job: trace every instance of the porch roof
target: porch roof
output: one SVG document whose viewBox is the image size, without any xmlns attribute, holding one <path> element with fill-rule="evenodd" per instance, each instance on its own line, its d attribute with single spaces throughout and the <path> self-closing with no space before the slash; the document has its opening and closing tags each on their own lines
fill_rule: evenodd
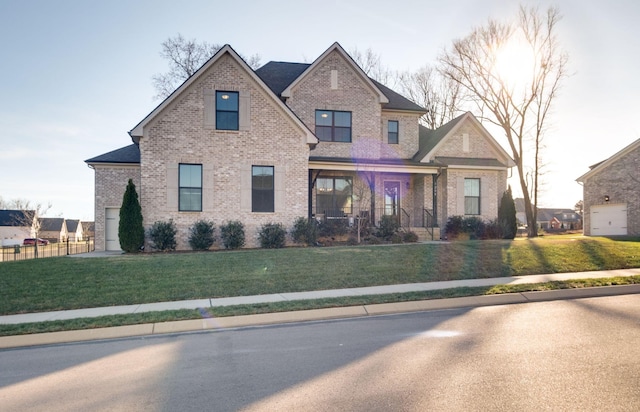
<svg viewBox="0 0 640 412">
<path fill-rule="evenodd" d="M 365 171 L 395 173 L 422 174 L 437 174 L 441 166 L 434 163 L 422 163 L 407 159 L 364 159 L 352 158 L 330 157 L 317 157 L 311 156 L 309 159 L 309 169 L 315 169 L 349 171 Z"/>
<path fill-rule="evenodd" d="M 501 169 L 510 167 L 496 159 L 488 158 L 471 158 L 449 157 L 436 157 L 435 159 L 436 163 L 444 166 L 453 167 L 464 167 L 468 168 L 471 167 L 494 168 L 499 168 Z"/>
</svg>

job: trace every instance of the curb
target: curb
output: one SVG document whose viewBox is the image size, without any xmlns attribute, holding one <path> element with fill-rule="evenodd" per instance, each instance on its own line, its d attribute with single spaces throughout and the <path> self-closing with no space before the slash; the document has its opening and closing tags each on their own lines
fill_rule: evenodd
<svg viewBox="0 0 640 412">
<path fill-rule="evenodd" d="M 587 288 L 515 293 L 417 301 L 378 304 L 358 306 L 260 314 L 218 318 L 208 317 L 201 319 L 122 326 L 105 328 L 0 337 L 0 349 L 4 349 L 78 342 L 170 334 L 211 330 L 228 329 L 290 323 L 372 316 L 473 307 L 528 303 L 560 300 L 635 294 L 640 294 L 640 284 Z"/>
</svg>

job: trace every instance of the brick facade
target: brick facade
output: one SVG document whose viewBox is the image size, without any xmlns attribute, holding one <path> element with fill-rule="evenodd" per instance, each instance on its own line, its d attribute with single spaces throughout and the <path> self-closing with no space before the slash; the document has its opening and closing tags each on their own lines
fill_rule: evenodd
<svg viewBox="0 0 640 412">
<path fill-rule="evenodd" d="M 138 190 L 146 230 L 156 221 L 173 220 L 177 227 L 177 249 L 188 249 L 188 230 L 198 219 L 212 220 L 217 227 L 231 220 L 240 220 L 245 226 L 247 248 L 258 246 L 257 232 L 265 223 L 281 223 L 289 230 L 296 218 L 316 213 L 316 189 L 309 190 L 310 176 L 345 176 L 353 179 L 352 216 L 371 207 L 369 185 L 363 177 L 366 173 L 374 184 L 376 214 L 385 206 L 385 183 L 399 188 L 399 206 L 414 226 L 423 225 L 424 210 L 438 211 L 438 224 L 443 227 L 448 217 L 459 212 L 457 190 L 458 178 L 478 177 L 482 179 L 482 219 L 495 219 L 500 198 L 506 187 L 506 166 L 490 169 L 447 168 L 430 160 L 413 159 L 421 150 L 419 119 L 424 110 L 396 94 L 392 105 L 383 93 L 353 62 L 336 43 L 295 80 L 281 96 L 277 96 L 227 46 L 130 132 L 139 148 L 139 165 L 100 164 L 105 158 L 86 161 L 96 169 L 96 250 L 104 249 L 105 209 L 120 206 L 128 178 L 133 178 Z M 479 128 L 468 114 L 460 119 L 454 131 L 444 137 L 431 157 L 498 159 L 508 164 L 507 157 L 483 128 Z M 240 102 L 240 127 L 233 131 L 222 131 L 212 127 L 208 98 L 217 90 L 238 92 Z M 316 109 L 351 112 L 351 143 L 318 141 L 314 135 Z M 202 211 L 192 212 L 179 211 L 178 170 L 180 164 L 202 164 Z M 275 174 L 275 211 L 271 213 L 254 213 L 251 209 L 251 166 L 273 166 Z M 398 122 L 398 144 L 388 144 L 387 126 L 390 120 Z M 437 199 L 434 199 L 434 182 L 437 178 Z"/>
<path fill-rule="evenodd" d="M 640 235 L 640 139 L 612 157 L 611 161 L 607 161 L 596 167 L 590 172 L 584 175 L 585 179 L 579 179 L 583 184 L 584 221 L 583 225 L 584 235 L 591 236 L 591 214 L 593 206 L 604 205 L 622 204 L 626 205 L 627 215 L 627 234 L 635 236 Z M 604 200 L 607 195 L 609 200 Z"/>
</svg>

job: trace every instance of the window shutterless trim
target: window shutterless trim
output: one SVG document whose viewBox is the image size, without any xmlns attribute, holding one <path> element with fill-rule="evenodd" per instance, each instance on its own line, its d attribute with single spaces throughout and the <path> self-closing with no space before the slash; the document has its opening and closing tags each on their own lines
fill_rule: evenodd
<svg viewBox="0 0 640 412">
<path fill-rule="evenodd" d="M 315 133 L 319 140 L 324 141 L 350 143 L 352 140 L 352 112 L 348 111 L 325 110 L 321 109 L 316 109 L 315 114 Z M 319 124 L 318 119 L 318 115 L 322 116 L 322 113 L 325 113 L 332 118 L 330 124 Z M 340 115 L 344 114 L 348 114 L 348 126 L 340 122 L 336 122 L 336 114 Z"/>
<path fill-rule="evenodd" d="M 240 106 L 239 102 L 240 98 L 238 91 L 231 91 L 217 90 L 215 94 L 216 120 L 216 130 L 239 130 L 239 118 Z M 221 108 L 220 100 L 225 100 L 221 97 L 225 95 L 235 96 L 235 107 L 232 109 L 225 109 Z M 234 121 L 226 120 L 222 120 L 225 114 L 235 114 L 235 118 Z"/>
<path fill-rule="evenodd" d="M 251 169 L 251 195 L 252 213 L 273 213 L 275 210 L 275 166 L 257 165 L 253 165 Z M 270 174 L 255 174 L 260 169 L 266 169 L 270 170 Z"/>
<path fill-rule="evenodd" d="M 203 169 L 202 164 L 179 163 L 178 168 L 178 207 L 179 211 L 194 211 L 198 212 L 202 211 L 202 193 L 203 173 Z M 181 186 L 182 180 L 183 166 L 188 167 L 198 167 L 200 174 L 200 186 Z M 191 207 L 182 209 L 183 190 L 192 191 L 191 196 L 199 192 L 199 205 L 197 208 Z M 189 206 L 192 206 L 192 200 L 193 199 L 189 198 Z M 187 196 L 186 192 L 184 195 Z"/>
<path fill-rule="evenodd" d="M 388 144 L 399 144 L 399 122 L 395 120 L 389 120 L 387 125 L 388 137 Z M 395 129 L 393 132 L 392 129 L 391 124 L 395 125 L 394 129 Z"/>
</svg>

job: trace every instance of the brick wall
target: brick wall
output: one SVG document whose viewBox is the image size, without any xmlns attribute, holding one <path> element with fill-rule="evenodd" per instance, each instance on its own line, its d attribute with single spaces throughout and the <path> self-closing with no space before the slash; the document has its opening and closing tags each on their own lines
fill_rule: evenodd
<svg viewBox="0 0 640 412">
<path fill-rule="evenodd" d="M 634 150 L 621 157 L 614 163 L 591 176 L 583 185 L 583 199 L 584 203 L 583 226 L 585 235 L 590 235 L 591 223 L 590 218 L 591 206 L 607 204 L 619 204 L 623 203 L 627 205 L 627 234 L 632 235 L 640 235 L 640 146 Z M 609 196 L 609 202 L 605 202 L 605 195 Z"/>
<path fill-rule="evenodd" d="M 188 230 L 198 219 L 212 220 L 217 227 L 231 220 L 240 220 L 245 226 L 247 247 L 257 246 L 257 230 L 265 223 L 282 223 L 289 229 L 297 217 L 307 216 L 308 194 L 308 160 L 309 150 L 304 132 L 286 113 L 229 55 L 222 57 L 154 119 L 144 132 L 141 142 L 142 208 L 147 228 L 156 221 L 173 219 L 177 226 L 178 249 L 188 249 Z M 250 129 L 245 131 L 221 131 L 204 127 L 204 89 L 239 91 L 250 96 Z M 177 202 L 172 202 L 168 190 L 169 168 L 182 163 L 203 164 L 203 212 L 179 212 Z M 251 165 L 273 166 L 276 174 L 275 213 L 252 213 L 250 203 Z"/>
<path fill-rule="evenodd" d="M 105 210 L 108 208 L 120 208 L 126 188 L 129 179 L 133 179 L 139 198 L 141 198 L 140 167 L 136 165 L 94 165 L 95 175 L 95 251 L 101 251 L 105 250 Z"/>
</svg>

